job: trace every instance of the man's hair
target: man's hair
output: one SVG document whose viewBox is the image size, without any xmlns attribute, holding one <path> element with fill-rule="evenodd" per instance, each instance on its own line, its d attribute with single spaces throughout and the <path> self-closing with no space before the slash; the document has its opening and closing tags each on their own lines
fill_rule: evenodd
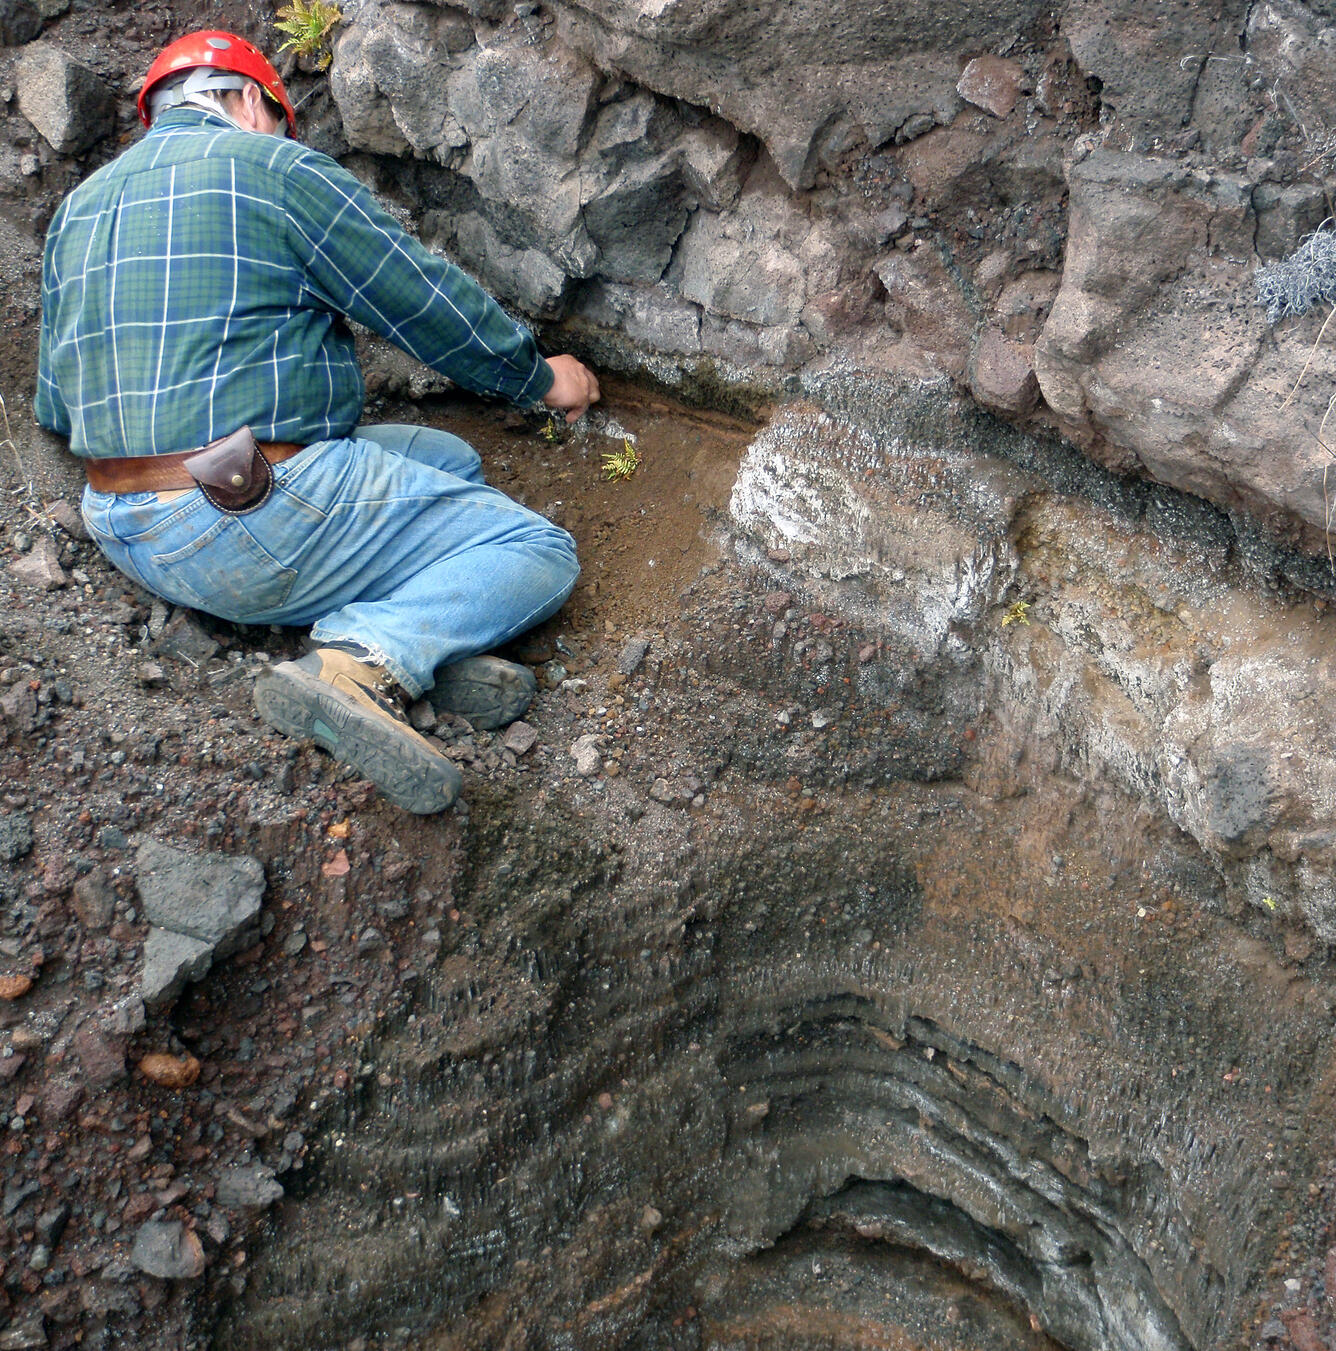
<svg viewBox="0 0 1336 1351">
<path fill-rule="evenodd" d="M 257 81 L 247 76 L 207 66 L 201 66 L 178 72 L 164 81 L 150 93 L 149 102 L 151 120 L 155 121 L 161 113 L 179 105 L 212 106 L 230 117 L 222 96 L 229 92 L 242 92 L 247 85 L 255 85 L 265 100 L 265 106 L 277 117 L 285 119 L 286 115 L 282 105 Z"/>
</svg>

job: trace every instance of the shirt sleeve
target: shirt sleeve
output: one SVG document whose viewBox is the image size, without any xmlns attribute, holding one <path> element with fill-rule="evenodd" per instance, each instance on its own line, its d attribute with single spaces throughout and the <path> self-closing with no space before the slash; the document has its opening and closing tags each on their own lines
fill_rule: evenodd
<svg viewBox="0 0 1336 1351">
<path fill-rule="evenodd" d="M 490 296 L 461 270 L 428 250 L 402 228 L 351 173 L 323 155 L 309 152 L 292 161 L 285 175 L 285 201 L 291 242 L 307 272 L 307 288 L 316 301 L 375 331 L 433 369 L 471 391 L 499 395 L 521 405 L 537 404 L 551 387 L 554 376 L 527 329 L 510 318 Z"/>
<path fill-rule="evenodd" d="M 71 433 L 72 423 L 69 411 L 55 382 L 53 370 L 53 326 L 57 298 L 53 245 L 56 229 L 53 225 L 44 254 L 42 270 L 42 297 L 39 342 L 37 379 L 33 407 L 33 414 L 38 424 L 66 437 Z"/>
</svg>

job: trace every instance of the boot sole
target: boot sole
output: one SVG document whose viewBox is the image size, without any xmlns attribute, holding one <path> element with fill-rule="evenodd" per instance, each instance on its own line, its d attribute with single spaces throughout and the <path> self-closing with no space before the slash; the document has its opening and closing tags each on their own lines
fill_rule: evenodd
<svg viewBox="0 0 1336 1351">
<path fill-rule="evenodd" d="M 374 783 L 390 803 L 415 814 L 433 814 L 452 806 L 463 782 L 457 768 L 446 758 L 397 736 L 385 719 L 370 713 L 310 673 L 294 669 L 268 668 L 257 677 L 252 695 L 256 710 L 265 722 L 287 736 L 312 741 Z"/>
<path fill-rule="evenodd" d="M 458 714 L 480 730 L 493 730 L 516 720 L 527 710 L 536 692 L 537 684 L 533 673 L 525 667 L 493 657 L 479 656 L 464 659 L 442 669 L 435 686 L 424 695 L 436 711 Z"/>
</svg>

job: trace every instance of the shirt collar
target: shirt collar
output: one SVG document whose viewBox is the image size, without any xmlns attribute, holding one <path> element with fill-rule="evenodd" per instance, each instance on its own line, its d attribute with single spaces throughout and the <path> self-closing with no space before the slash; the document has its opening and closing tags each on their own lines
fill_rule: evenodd
<svg viewBox="0 0 1336 1351">
<path fill-rule="evenodd" d="M 182 104 L 168 109 L 155 118 L 147 134 L 151 135 L 183 127 L 207 125 L 216 126 L 235 131 L 237 127 L 220 113 L 207 110 L 196 105 Z"/>
</svg>

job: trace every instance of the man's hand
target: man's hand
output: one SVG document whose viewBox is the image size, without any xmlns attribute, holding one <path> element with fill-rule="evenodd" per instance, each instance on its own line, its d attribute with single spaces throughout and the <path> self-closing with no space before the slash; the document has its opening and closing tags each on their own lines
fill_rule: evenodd
<svg viewBox="0 0 1336 1351">
<path fill-rule="evenodd" d="M 601 395 L 595 374 L 571 355 L 558 355 L 546 359 L 554 375 L 553 385 L 542 401 L 547 408 L 565 411 L 567 423 L 574 423 Z"/>
</svg>

